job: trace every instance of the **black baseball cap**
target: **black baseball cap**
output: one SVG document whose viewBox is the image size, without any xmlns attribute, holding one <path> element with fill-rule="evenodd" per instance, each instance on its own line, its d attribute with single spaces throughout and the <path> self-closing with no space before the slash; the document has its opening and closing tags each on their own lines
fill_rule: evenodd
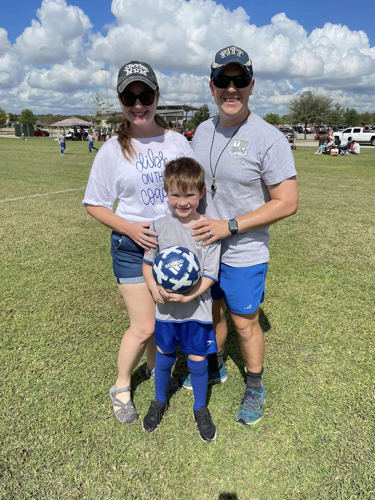
<svg viewBox="0 0 375 500">
<path fill-rule="evenodd" d="M 120 69 L 118 74 L 117 89 L 118 93 L 122 93 L 129 84 L 136 81 L 140 81 L 144 83 L 150 87 L 154 91 L 159 88 L 156 76 L 153 70 L 150 65 L 144 62 L 136 61 L 132 61 L 123 65 Z"/>
</svg>

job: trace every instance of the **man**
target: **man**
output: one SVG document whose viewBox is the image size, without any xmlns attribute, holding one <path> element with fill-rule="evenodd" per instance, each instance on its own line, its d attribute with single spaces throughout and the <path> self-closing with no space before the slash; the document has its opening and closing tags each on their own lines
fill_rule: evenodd
<svg viewBox="0 0 375 500">
<path fill-rule="evenodd" d="M 207 219 L 195 225 L 193 234 L 197 241 L 204 241 L 205 246 L 221 239 L 222 248 L 219 284 L 212 287 L 214 324 L 219 352 L 216 359 L 210 362 L 209 383 L 226 381 L 225 363 L 223 364 L 224 345 L 227 333 L 224 309 L 228 308 L 237 333 L 242 356 L 247 369 L 245 393 L 236 420 L 246 425 L 255 424 L 262 416 L 265 393 L 263 379 L 264 337 L 259 321 L 259 306 L 263 299 L 269 254 L 268 245 L 268 225 L 296 213 L 298 199 L 293 156 L 289 144 L 281 132 L 250 111 L 249 100 L 254 88 L 252 63 L 247 53 L 238 47 L 231 46 L 218 51 L 211 67 L 210 88 L 219 112 L 218 118 L 210 119 L 199 125 L 193 140 L 194 157 L 205 167 L 207 195 Z M 185 380 L 184 386 L 189 386 L 189 380 Z"/>
</svg>

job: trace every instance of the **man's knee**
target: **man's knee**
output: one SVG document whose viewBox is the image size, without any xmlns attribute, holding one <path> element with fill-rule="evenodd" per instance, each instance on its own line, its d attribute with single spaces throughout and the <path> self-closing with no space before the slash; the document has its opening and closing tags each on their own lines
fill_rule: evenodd
<svg viewBox="0 0 375 500">
<path fill-rule="evenodd" d="M 245 340 L 249 340 L 255 336 L 263 333 L 259 321 L 259 316 L 258 311 L 248 315 L 241 315 L 231 314 L 232 320 L 239 338 Z"/>
</svg>

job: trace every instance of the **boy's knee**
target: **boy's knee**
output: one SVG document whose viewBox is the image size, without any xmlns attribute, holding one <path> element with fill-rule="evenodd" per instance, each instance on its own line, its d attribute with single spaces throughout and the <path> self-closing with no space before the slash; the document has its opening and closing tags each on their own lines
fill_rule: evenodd
<svg viewBox="0 0 375 500">
<path fill-rule="evenodd" d="M 199 361 L 195 361 L 189 357 L 188 358 L 187 363 L 190 373 L 194 375 L 201 375 L 205 373 L 207 371 L 208 367 L 208 362 L 207 358 L 204 358 Z"/>
</svg>

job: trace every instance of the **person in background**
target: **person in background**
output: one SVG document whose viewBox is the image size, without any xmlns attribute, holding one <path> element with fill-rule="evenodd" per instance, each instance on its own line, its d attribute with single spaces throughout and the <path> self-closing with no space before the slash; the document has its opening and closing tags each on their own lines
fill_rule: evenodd
<svg viewBox="0 0 375 500">
<path fill-rule="evenodd" d="M 163 188 L 163 174 L 165 163 L 178 157 L 192 155 L 189 143 L 182 135 L 168 129 L 163 119 L 156 114 L 160 93 L 156 75 L 148 63 L 137 61 L 130 61 L 121 67 L 118 74 L 117 91 L 124 118 L 117 135 L 106 141 L 95 157 L 90 174 L 83 202 L 89 214 L 97 220 L 111 229 L 111 252 L 114 274 L 129 316 L 129 326 L 122 338 L 118 356 L 118 376 L 109 393 L 115 417 L 122 423 L 130 423 L 139 417 L 131 397 L 131 374 L 147 348 L 146 378 L 152 378 L 155 362 L 154 321 L 154 301 L 142 274 L 143 251 L 155 248 L 157 234 L 151 228 L 151 222 L 168 213 L 167 196 Z"/>
<path fill-rule="evenodd" d="M 92 131 L 90 130 L 87 137 L 88 143 L 88 149 L 91 154 L 91 150 L 94 149 L 97 153 L 99 149 L 94 146 L 93 137 Z"/>
<path fill-rule="evenodd" d="M 63 155 L 65 151 L 66 147 L 66 140 L 65 135 L 63 130 L 61 130 L 58 138 L 58 142 L 60 146 L 60 154 Z"/>
<path fill-rule="evenodd" d="M 354 140 L 352 140 L 350 145 L 348 149 L 348 151 L 350 154 L 354 154 L 359 155 L 360 153 L 360 147 L 359 143 Z"/>
</svg>

